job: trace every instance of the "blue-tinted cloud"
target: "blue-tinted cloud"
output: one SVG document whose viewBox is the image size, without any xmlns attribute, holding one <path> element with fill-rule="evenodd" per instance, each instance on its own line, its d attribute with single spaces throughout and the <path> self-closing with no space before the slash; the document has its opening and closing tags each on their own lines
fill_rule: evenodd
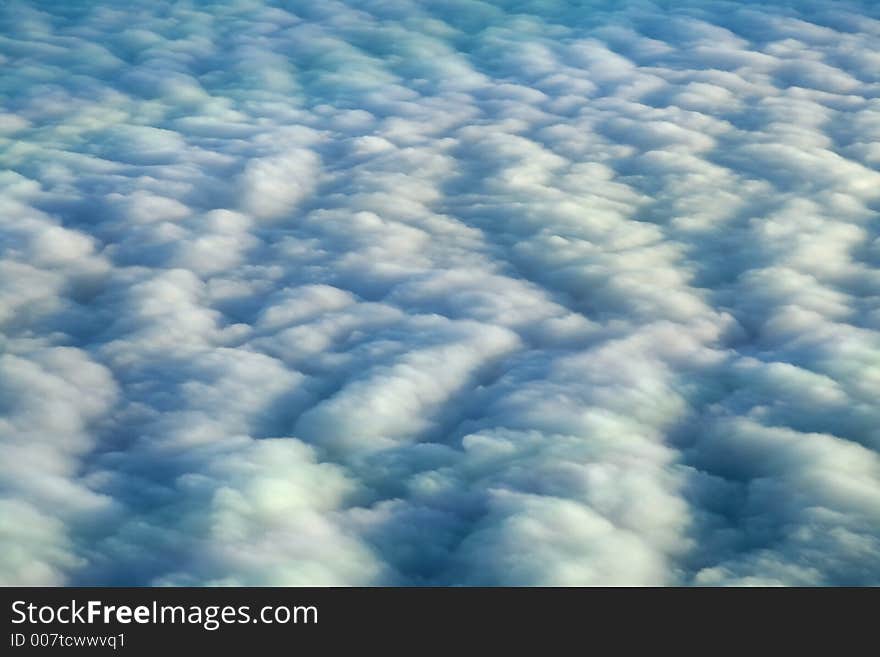
<svg viewBox="0 0 880 657">
<path fill-rule="evenodd" d="M 0 7 L 0 354 L 0 582 L 7 584 L 499 585 L 880 584 L 880 8 L 873 2 L 810 0 L 763 2 L 372 1 L 76 2 L 11 0 Z"/>
</svg>

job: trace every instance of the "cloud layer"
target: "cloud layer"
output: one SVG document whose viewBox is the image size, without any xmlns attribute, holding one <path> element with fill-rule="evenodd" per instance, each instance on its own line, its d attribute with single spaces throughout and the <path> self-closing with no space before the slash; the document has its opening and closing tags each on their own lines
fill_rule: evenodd
<svg viewBox="0 0 880 657">
<path fill-rule="evenodd" d="M 9 0 L 0 10 L 0 210 L 0 583 L 29 585 L 538 585 L 878 585 L 880 581 L 880 9 L 874 2 L 814 0 L 738 1 L 375 0 L 174 2 Z"/>
</svg>

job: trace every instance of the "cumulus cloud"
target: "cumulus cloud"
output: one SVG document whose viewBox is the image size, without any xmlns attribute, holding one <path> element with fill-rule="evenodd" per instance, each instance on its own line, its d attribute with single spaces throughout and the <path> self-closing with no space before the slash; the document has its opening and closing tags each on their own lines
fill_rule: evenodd
<svg viewBox="0 0 880 657">
<path fill-rule="evenodd" d="M 0 583 L 29 585 L 880 585 L 880 171 L 880 8 L 870 1 L 678 2 L 434 1 L 58 2 L 11 0 L 0 8 L 0 206 Z"/>
</svg>

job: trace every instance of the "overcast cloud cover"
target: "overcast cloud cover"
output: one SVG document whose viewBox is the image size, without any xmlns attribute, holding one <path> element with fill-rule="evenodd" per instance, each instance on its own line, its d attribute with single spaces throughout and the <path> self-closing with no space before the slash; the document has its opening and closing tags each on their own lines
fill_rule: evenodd
<svg viewBox="0 0 880 657">
<path fill-rule="evenodd" d="M 4 0 L 0 8 L 0 583 L 30 585 L 373 585 L 880 585 L 880 4 L 867 0 L 622 0 L 94 1 Z"/>
</svg>

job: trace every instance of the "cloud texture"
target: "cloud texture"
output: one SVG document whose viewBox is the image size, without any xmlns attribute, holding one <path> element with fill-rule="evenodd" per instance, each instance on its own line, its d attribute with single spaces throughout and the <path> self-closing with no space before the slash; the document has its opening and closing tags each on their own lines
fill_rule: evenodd
<svg viewBox="0 0 880 657">
<path fill-rule="evenodd" d="M 880 5 L 852 0 L 700 1 L 415 0 L 307 1 L 8 0 L 0 6 L 0 411 L 0 582 L 5 584 L 490 585 L 880 585 Z"/>
</svg>

